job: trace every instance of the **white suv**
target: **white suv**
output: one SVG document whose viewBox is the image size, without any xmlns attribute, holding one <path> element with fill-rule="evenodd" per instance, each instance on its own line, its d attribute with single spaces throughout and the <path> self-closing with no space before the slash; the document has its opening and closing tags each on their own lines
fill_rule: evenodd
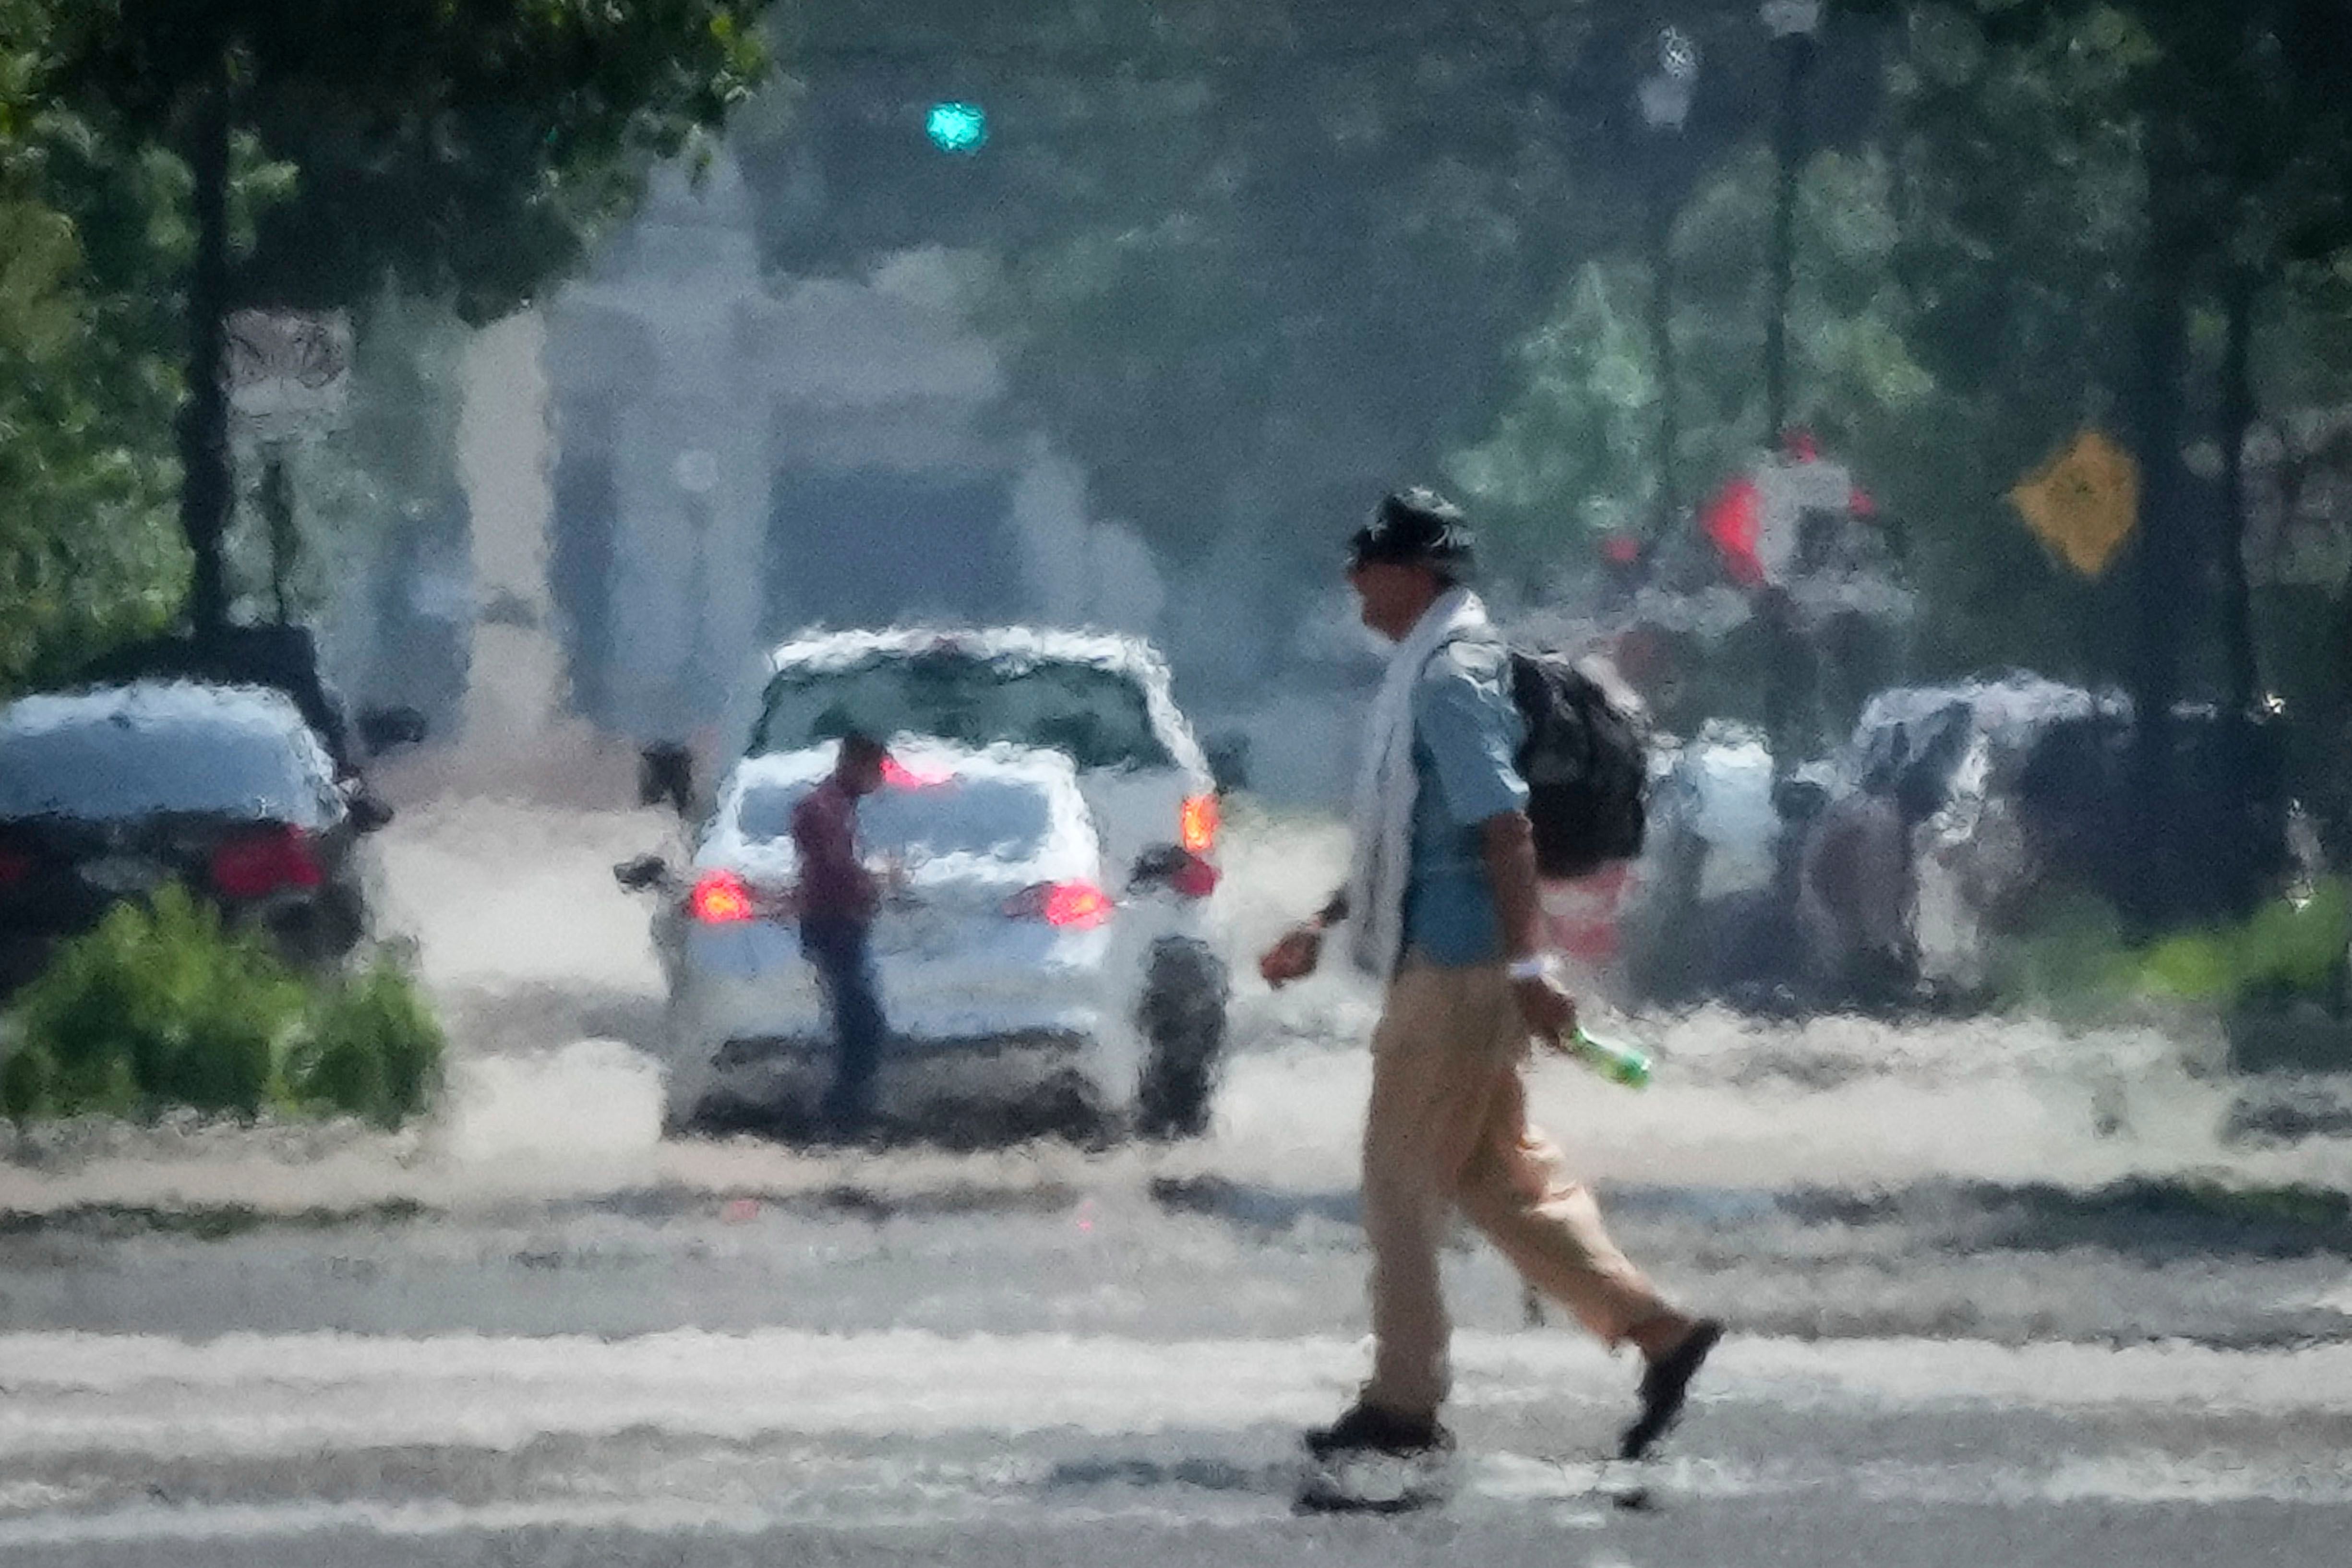
<svg viewBox="0 0 2352 1568">
<path fill-rule="evenodd" d="M 1095 1083 L 1100 1105 L 1152 1137 L 1194 1134 L 1204 1128 L 1224 1040 L 1228 976 L 1210 936 L 1220 804 L 1202 748 L 1172 701 L 1167 667 L 1146 643 L 1116 635 L 1005 629 L 976 632 L 845 632 L 803 636 L 772 650 L 732 723 L 740 758 L 700 837 L 697 873 L 711 871 L 749 778 L 779 770 L 795 777 L 821 768 L 838 736 L 855 729 L 881 737 L 929 737 L 949 758 L 1003 747 L 1060 755 L 1095 836 L 1102 893 L 1118 905 L 1110 962 L 1127 971 L 1108 988 L 1124 1014 L 1097 1032 L 1132 1035 L 1138 1049 L 1124 1054 L 1106 1039 L 1087 1058 L 1129 1082 Z M 679 1061 L 707 1052 L 714 1063 L 759 1054 L 764 1048 L 756 1019 L 712 1014 L 693 993 L 698 980 L 691 967 L 671 962 L 674 1035 Z M 887 1015 L 894 988 L 910 999 L 885 1050 L 884 1063 L 940 1055 L 925 1011 L 949 1018 L 957 1010 L 938 996 L 915 1006 L 906 981 L 893 988 L 891 954 L 878 954 Z M 656 924 L 693 921 L 693 888 L 675 884 Z M 676 1076 L 681 1095 L 695 1094 L 692 1072 Z M 687 949 L 664 941 L 666 961 Z"/>
</svg>

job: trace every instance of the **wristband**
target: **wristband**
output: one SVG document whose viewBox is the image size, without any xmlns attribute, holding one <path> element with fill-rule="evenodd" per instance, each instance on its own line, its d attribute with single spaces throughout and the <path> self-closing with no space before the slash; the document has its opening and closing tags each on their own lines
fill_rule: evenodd
<svg viewBox="0 0 2352 1568">
<path fill-rule="evenodd" d="M 1550 959 L 1543 955 L 1511 961 L 1507 967 L 1508 979 L 1515 981 L 1547 979 L 1551 974 Z"/>
</svg>

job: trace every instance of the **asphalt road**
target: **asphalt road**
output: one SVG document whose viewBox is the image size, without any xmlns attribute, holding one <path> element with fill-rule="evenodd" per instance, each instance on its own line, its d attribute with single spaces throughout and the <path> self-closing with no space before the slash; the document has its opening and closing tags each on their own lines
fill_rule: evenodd
<svg viewBox="0 0 2352 1568">
<path fill-rule="evenodd" d="M 654 1002 L 640 914 L 603 878 L 657 825 L 478 806 L 413 813 L 388 843 L 394 896 L 420 931 L 424 968 L 457 1020 L 463 1052 L 447 1114 L 420 1132 L 75 1129 L 15 1143 L 0 1170 L 0 1563 L 2342 1563 L 2350 1510 L 2352 1148 L 2340 1137 L 2263 1135 L 2247 1085 L 2213 1075 L 2195 1031 L 1978 1025 L 1894 1031 L 1849 1019 L 1765 1030 L 1721 1015 L 1633 1022 L 1663 1057 L 1659 1084 L 1637 1096 L 1556 1063 L 1538 1071 L 1536 1103 L 1597 1185 L 1626 1249 L 1673 1291 L 1736 1325 L 1664 1458 L 1637 1470 L 1604 1462 L 1636 1373 L 1556 1319 L 1534 1323 L 1508 1271 L 1468 1236 L 1447 1261 L 1459 1328 L 1456 1493 L 1443 1508 L 1381 1520 L 1295 1513 L 1297 1429 L 1336 1411 L 1364 1366 L 1362 1273 L 1350 1172 L 1369 1000 L 1337 981 L 1240 1001 L 1236 1057 L 1209 1138 L 1173 1149 L 813 1154 L 751 1141 L 659 1140 L 650 1077 L 625 1044 Z M 1315 894 L 1333 843 L 1243 835 L 1228 904 L 1239 951 Z"/>
</svg>

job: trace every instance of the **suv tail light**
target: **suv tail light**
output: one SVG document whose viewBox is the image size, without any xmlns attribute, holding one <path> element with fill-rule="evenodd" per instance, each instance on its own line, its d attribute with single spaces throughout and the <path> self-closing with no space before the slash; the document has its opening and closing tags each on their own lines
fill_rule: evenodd
<svg viewBox="0 0 2352 1568">
<path fill-rule="evenodd" d="M 910 768 L 894 756 L 886 755 L 882 766 L 883 778 L 886 784 L 895 789 L 918 789 L 935 788 L 950 782 L 955 775 L 945 769 Z"/>
<path fill-rule="evenodd" d="M 5 847 L 0 847 L 0 887 L 12 886 L 29 878 L 34 869 L 34 862 L 28 854 Z"/>
<path fill-rule="evenodd" d="M 287 889 L 311 889 L 320 886 L 325 877 L 306 832 L 291 825 L 275 825 L 226 840 L 214 849 L 209 869 L 214 886 L 224 895 L 238 898 L 258 897 Z"/>
<path fill-rule="evenodd" d="M 696 882 L 688 896 L 688 910 L 695 920 L 707 925 L 749 922 L 756 916 L 755 904 L 750 887 L 737 873 L 722 869 L 707 872 Z"/>
<path fill-rule="evenodd" d="M 1181 848 L 1196 856 L 1206 856 L 1213 850 L 1221 825 L 1221 808 L 1217 796 L 1212 794 L 1188 797 L 1181 807 L 1178 841 Z"/>
<path fill-rule="evenodd" d="M 1009 917 L 1042 919 L 1050 925 L 1065 929 L 1092 929 L 1108 922 L 1117 911 L 1114 902 L 1100 889 L 1087 883 L 1046 883 L 1029 888 L 1007 900 L 1003 909 Z"/>
</svg>

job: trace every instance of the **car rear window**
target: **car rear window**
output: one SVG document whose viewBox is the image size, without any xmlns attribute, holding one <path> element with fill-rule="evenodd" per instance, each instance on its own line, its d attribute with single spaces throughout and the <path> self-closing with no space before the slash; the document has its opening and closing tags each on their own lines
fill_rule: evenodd
<svg viewBox="0 0 2352 1568">
<path fill-rule="evenodd" d="M 1041 852 L 1051 828 L 1051 801 L 1037 785 L 1008 779 L 956 779 L 912 788 L 887 788 L 859 802 L 859 822 L 868 850 L 916 859 L 939 859 L 961 855 L 1011 861 L 1028 861 Z M 790 840 L 792 808 L 814 787 L 814 782 L 752 786 L 745 791 L 737 812 L 738 829 L 746 841 L 759 842 Z"/>
<path fill-rule="evenodd" d="M 0 820 L 63 817 L 97 822 L 169 813 L 210 814 L 316 826 L 324 820 L 326 780 L 310 766 L 296 738 L 250 725 L 158 718 L 132 723 L 100 716 L 0 737 Z"/>
<path fill-rule="evenodd" d="M 1009 743 L 1061 751 L 1083 768 L 1171 767 L 1174 759 L 1154 729 L 1145 693 L 1134 678 L 1114 670 L 1072 661 L 992 659 L 951 652 L 882 658 L 836 670 L 786 670 L 771 680 L 752 743 L 753 753 L 798 750 L 856 730 L 883 737 L 900 733 L 931 736 L 975 747 Z"/>
</svg>

